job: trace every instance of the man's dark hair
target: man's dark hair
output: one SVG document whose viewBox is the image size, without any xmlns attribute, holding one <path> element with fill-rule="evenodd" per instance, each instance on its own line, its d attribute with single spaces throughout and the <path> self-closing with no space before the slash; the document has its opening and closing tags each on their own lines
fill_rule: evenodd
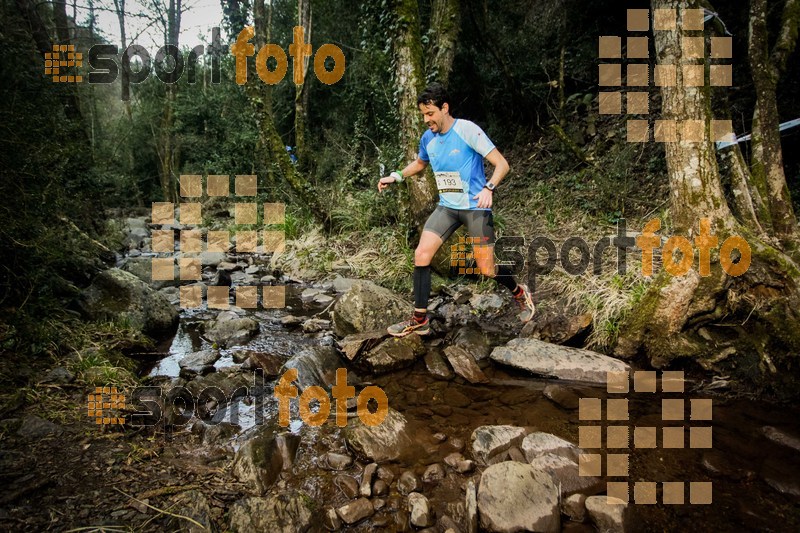
<svg viewBox="0 0 800 533">
<path fill-rule="evenodd" d="M 433 105 L 441 109 L 444 103 L 448 103 L 452 107 L 447 89 L 442 85 L 438 83 L 432 83 L 418 96 L 417 103 L 418 107 L 420 104 L 429 105 Z"/>
</svg>

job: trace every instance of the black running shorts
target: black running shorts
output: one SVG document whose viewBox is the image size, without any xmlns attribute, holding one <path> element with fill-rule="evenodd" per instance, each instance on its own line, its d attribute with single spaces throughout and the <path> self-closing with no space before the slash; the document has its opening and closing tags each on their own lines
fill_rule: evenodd
<svg viewBox="0 0 800 533">
<path fill-rule="evenodd" d="M 470 237 L 479 239 L 475 244 L 495 244 L 495 237 L 492 213 L 490 210 L 458 210 L 438 205 L 426 221 L 423 230 L 432 232 L 438 235 L 444 243 L 463 223 L 467 229 Z"/>
</svg>

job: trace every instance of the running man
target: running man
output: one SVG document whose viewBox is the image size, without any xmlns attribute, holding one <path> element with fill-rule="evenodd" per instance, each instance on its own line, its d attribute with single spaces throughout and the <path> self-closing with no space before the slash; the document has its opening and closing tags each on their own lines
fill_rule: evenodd
<svg viewBox="0 0 800 533">
<path fill-rule="evenodd" d="M 522 322 L 529 322 L 536 310 L 527 286 L 516 283 L 508 266 L 495 267 L 494 248 L 495 239 L 492 214 L 493 192 L 510 170 L 507 161 L 479 126 L 468 120 L 454 118 L 450 113 L 449 98 L 444 87 L 434 83 L 418 96 L 418 106 L 429 129 L 423 135 L 420 142 L 418 158 L 406 167 L 380 179 L 377 189 L 381 192 L 391 185 L 421 172 L 431 163 L 439 192 L 439 203 L 426 222 L 416 252 L 413 284 L 415 304 L 414 314 L 409 320 L 390 326 L 387 332 L 399 338 L 413 332 L 426 336 L 430 331 L 427 309 L 431 284 L 430 264 L 435 253 L 459 226 L 465 225 L 473 243 L 473 255 L 481 273 L 509 289 L 522 311 L 518 316 Z M 494 169 L 491 179 L 487 181 L 484 171 L 484 157 L 492 164 Z"/>
</svg>

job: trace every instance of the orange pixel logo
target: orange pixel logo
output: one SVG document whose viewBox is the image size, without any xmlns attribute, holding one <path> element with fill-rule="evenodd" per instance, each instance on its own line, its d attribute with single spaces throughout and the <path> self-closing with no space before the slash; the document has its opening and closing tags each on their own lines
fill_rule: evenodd
<svg viewBox="0 0 800 533">
<path fill-rule="evenodd" d="M 472 274 L 481 274 L 480 269 L 475 264 L 474 260 L 475 256 L 474 251 L 467 251 L 467 244 L 476 245 L 487 244 L 489 237 L 467 237 L 459 236 L 457 244 L 451 246 L 450 266 L 454 269 L 457 268 L 459 275 Z"/>
<path fill-rule="evenodd" d="M 202 281 L 203 253 L 260 253 L 278 255 L 285 251 L 286 206 L 282 203 L 256 203 L 258 180 L 256 175 L 236 175 L 233 181 L 234 197 L 249 197 L 246 201 L 234 202 L 234 223 L 238 226 L 251 226 L 237 231 L 190 229 L 179 228 L 177 238 L 173 226 L 178 221 L 181 226 L 199 226 L 203 223 L 201 198 L 204 193 L 209 197 L 231 197 L 231 180 L 229 175 L 206 175 L 205 184 L 202 175 L 180 175 L 180 197 L 185 200 L 176 205 L 171 202 L 156 202 L 152 203 L 151 220 L 153 225 L 162 225 L 161 229 L 152 229 L 152 251 L 160 255 L 151 260 L 151 279 L 155 281 L 169 281 L 177 279 L 194 282 Z M 259 293 L 262 307 L 266 309 L 282 308 L 286 306 L 285 285 L 260 285 L 206 286 L 192 284 L 180 286 L 180 307 L 186 309 L 202 307 L 204 291 L 208 309 L 229 309 L 232 290 L 236 306 L 246 309 L 259 308 Z"/>
<path fill-rule="evenodd" d="M 702 143 L 708 134 L 715 142 L 732 142 L 736 139 L 731 120 L 712 120 L 709 128 L 700 120 L 654 120 L 652 127 L 646 117 L 650 113 L 649 94 L 651 83 L 656 87 L 675 87 L 679 89 L 695 87 L 732 87 L 732 65 L 728 62 L 732 57 L 732 37 L 710 37 L 710 50 L 707 50 L 704 34 L 706 15 L 703 9 L 627 9 L 627 29 L 629 33 L 624 40 L 619 36 L 599 36 L 599 59 L 612 61 L 599 63 L 599 86 L 607 90 L 599 92 L 599 114 L 604 115 L 636 115 L 643 118 L 630 118 L 626 121 L 628 142 L 643 143 L 652 139 L 660 143 L 686 142 L 691 143 Z M 678 32 L 681 50 L 677 63 L 656 63 L 651 73 L 649 62 L 651 41 L 646 32 L 652 30 L 655 34 L 661 32 Z M 627 87 L 623 104 L 623 92 L 617 88 Z"/>
<path fill-rule="evenodd" d="M 110 415 L 110 410 L 118 410 L 125 409 L 125 395 L 118 393 L 117 387 L 96 387 L 94 395 L 89 393 L 87 403 L 87 413 L 89 417 L 95 418 L 96 425 L 123 425 L 125 422 L 125 418 L 120 416 L 103 416 Z"/>
<path fill-rule="evenodd" d="M 82 53 L 76 53 L 74 50 L 74 45 L 53 45 L 53 51 L 45 54 L 45 75 L 51 75 L 54 83 L 82 83 L 83 77 L 79 75 L 66 75 L 61 73 L 61 67 L 81 67 L 83 63 L 82 60 Z"/>
<path fill-rule="evenodd" d="M 684 373 L 680 371 L 663 371 L 661 377 L 661 392 L 672 397 L 662 399 L 661 421 L 668 423 L 660 427 L 631 424 L 628 398 L 613 397 L 613 395 L 628 395 L 630 386 L 630 371 L 607 372 L 607 392 L 612 396 L 605 400 L 605 418 L 603 414 L 603 400 L 599 398 L 579 398 L 579 448 L 596 451 L 592 453 L 580 453 L 579 458 L 579 476 L 603 476 L 603 463 L 605 462 L 605 477 L 619 479 L 606 482 L 608 504 L 627 504 L 630 500 L 629 464 L 630 449 L 656 449 L 660 440 L 661 449 L 686 449 L 686 402 L 684 398 Z M 633 485 L 633 503 L 638 504 L 656 504 L 659 484 L 663 505 L 678 505 L 686 503 L 685 490 L 688 484 L 688 504 L 707 505 L 712 503 L 712 483 L 708 481 L 636 481 Z M 691 421 L 701 425 L 688 424 L 689 449 L 710 449 L 712 445 L 712 400 L 694 398 L 689 400 Z M 633 376 L 634 392 L 655 394 L 658 389 L 657 371 L 635 371 Z M 605 429 L 605 461 L 602 454 Z M 592 425 L 583 425 L 583 421 L 597 421 Z M 601 424 L 602 419 L 609 422 L 605 428 Z"/>
</svg>

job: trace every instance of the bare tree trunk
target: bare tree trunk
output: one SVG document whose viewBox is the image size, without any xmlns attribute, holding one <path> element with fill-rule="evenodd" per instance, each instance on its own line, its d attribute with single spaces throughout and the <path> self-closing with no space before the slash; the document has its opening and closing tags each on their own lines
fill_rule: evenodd
<svg viewBox="0 0 800 533">
<path fill-rule="evenodd" d="M 259 80 L 254 80 L 245 85 L 251 104 L 255 111 L 260 133 L 260 140 L 266 153 L 258 154 L 263 158 L 264 166 L 268 168 L 275 164 L 281 174 L 298 200 L 310 210 L 315 219 L 323 225 L 325 229 L 329 229 L 330 222 L 316 194 L 303 175 L 299 173 L 285 149 L 285 145 L 275 125 L 272 113 L 271 86 L 263 83 Z M 255 34 L 254 41 L 257 51 L 269 40 L 271 21 L 271 5 L 268 13 L 263 0 L 255 0 L 254 7 L 254 24 Z"/>
<path fill-rule="evenodd" d="M 776 90 L 779 79 L 795 46 L 800 15 L 800 0 L 787 0 L 784 9 L 783 24 L 772 54 L 769 50 L 766 15 L 766 0 L 750 0 L 749 61 L 756 92 L 756 110 L 754 114 L 752 142 L 753 146 L 752 174 L 757 184 L 764 183 L 768 194 L 772 227 L 783 245 L 792 244 L 796 240 L 797 224 L 785 176 L 780 138 Z"/>
<path fill-rule="evenodd" d="M 311 79 L 308 75 L 310 56 L 305 56 L 303 65 L 294 65 L 294 68 L 302 71 L 304 82 L 295 88 L 295 152 L 298 159 L 298 164 L 301 169 L 307 169 L 310 156 L 310 151 L 307 145 L 308 102 Z M 311 0 L 298 0 L 298 25 L 304 29 L 304 35 L 305 42 L 311 42 L 312 29 L 311 22 L 312 17 Z"/>
<path fill-rule="evenodd" d="M 655 44 L 658 64 L 677 65 L 677 87 L 661 87 L 662 118 L 670 120 L 696 120 L 703 126 L 704 142 L 692 143 L 681 136 L 682 127 L 678 127 L 678 141 L 665 144 L 674 234 L 691 237 L 698 235 L 696 222 L 704 218 L 710 219 L 706 233 L 717 239 L 717 243 L 705 242 L 710 251 L 695 258 L 694 248 L 702 250 L 700 241 L 694 241 L 691 267 L 686 274 L 675 276 L 664 267 L 624 325 L 614 353 L 621 357 L 631 357 L 643 349 L 653 366 L 661 368 L 678 358 L 690 358 L 706 369 L 729 373 L 752 387 L 796 388 L 797 370 L 791 371 L 791 355 L 800 348 L 800 293 L 797 285 L 800 269 L 790 258 L 763 241 L 746 227 L 736 223 L 723 196 L 710 130 L 710 94 L 708 88 L 688 87 L 684 85 L 681 66 L 698 61 L 681 56 L 684 36 L 695 34 L 681 28 L 685 10 L 698 7 L 697 0 L 652 0 L 652 8 L 678 10 L 677 31 L 655 31 Z M 721 247 L 727 238 L 738 235 L 745 239 L 746 245 L 738 245 L 744 262 L 743 246 L 749 253 L 743 273 L 729 274 L 731 257 L 722 257 Z M 740 184 L 746 177 L 733 178 Z M 711 268 L 704 272 L 703 262 Z"/>
<path fill-rule="evenodd" d="M 400 119 L 400 141 L 405 150 L 406 161 L 416 160 L 421 132 L 420 112 L 416 102 L 418 94 L 425 86 L 417 0 L 397 0 L 398 35 L 395 43 L 396 67 L 395 74 L 399 93 L 398 104 Z M 428 173 L 407 179 L 410 202 L 409 208 L 413 226 L 421 230 L 427 217 L 434 208 L 437 200 L 437 194 L 432 177 Z"/>
<path fill-rule="evenodd" d="M 165 201 L 178 201 L 177 186 L 177 180 L 175 176 L 176 152 L 172 130 L 174 126 L 174 107 L 177 91 L 177 82 L 166 84 L 166 94 L 160 130 L 158 150 L 160 166 L 160 183 L 163 197 Z M 179 38 L 181 19 L 181 0 L 170 0 L 167 9 L 164 31 L 165 44 L 179 47 Z"/>
<path fill-rule="evenodd" d="M 457 41 L 460 28 L 461 17 L 459 0 L 433 0 L 432 8 L 431 26 L 433 30 L 433 44 L 432 49 L 433 55 L 429 69 L 428 78 L 447 86 L 455 55 Z"/>
</svg>

